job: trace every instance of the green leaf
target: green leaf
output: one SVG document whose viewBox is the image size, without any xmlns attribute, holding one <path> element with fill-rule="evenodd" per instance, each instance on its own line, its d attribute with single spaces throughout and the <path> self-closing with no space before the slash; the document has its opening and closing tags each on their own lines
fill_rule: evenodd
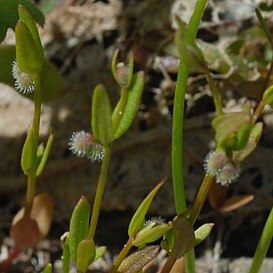
<svg viewBox="0 0 273 273">
<path fill-rule="evenodd" d="M 152 246 L 148 246 L 142 249 L 135 252 L 126 258 L 125 258 L 121 264 L 118 269 L 118 272 L 127 273 L 134 273 L 138 272 L 147 264 L 155 258 L 158 254 L 160 247 L 156 245 Z"/>
<path fill-rule="evenodd" d="M 88 237 L 80 242 L 78 247 L 77 254 L 77 269 L 81 272 L 85 272 L 94 260 L 95 258 L 96 253 L 94 240 L 90 237 Z"/>
<path fill-rule="evenodd" d="M 69 246 L 69 235 L 64 239 L 63 244 L 62 261 L 62 273 L 69 273 L 70 269 L 70 262 L 71 258 Z"/>
<path fill-rule="evenodd" d="M 154 242 L 160 238 L 165 234 L 172 228 L 172 224 L 170 223 L 166 224 L 162 224 L 151 227 L 145 228 L 139 231 L 136 236 L 132 243 L 133 243 L 133 245 L 138 247 L 143 246 L 150 243 Z"/>
<path fill-rule="evenodd" d="M 39 50 L 41 55 L 44 56 L 43 46 L 42 45 L 37 27 L 32 17 L 25 7 L 21 5 L 18 6 L 18 10 L 20 21 L 21 21 L 26 25 L 30 32 L 36 45 Z"/>
<path fill-rule="evenodd" d="M 246 145 L 243 150 L 241 150 L 237 152 L 235 152 L 234 157 L 238 162 L 241 162 L 243 160 L 253 152 L 257 146 L 258 143 L 261 137 L 263 130 L 263 123 L 261 122 L 259 122 L 255 124 L 250 133 L 247 144 Z"/>
<path fill-rule="evenodd" d="M 15 29 L 16 39 L 16 58 L 18 66 L 20 70 L 33 76 L 39 74 L 42 68 L 44 61 L 44 57 L 41 53 L 39 48 L 38 48 L 30 31 L 26 24 L 20 21 L 16 25 Z"/>
<path fill-rule="evenodd" d="M 118 63 L 118 57 L 119 51 L 117 48 L 114 53 L 112 59 L 112 73 L 116 81 L 121 88 L 126 87 L 124 88 L 128 88 L 130 85 L 132 80 L 134 68 L 134 57 L 132 53 L 130 51 L 129 58 L 129 62 L 127 67 L 124 63 Z"/>
<path fill-rule="evenodd" d="M 0 0 L 0 43 L 3 41 L 6 35 L 7 29 L 10 28 L 15 29 L 15 27 L 19 19 L 18 10 L 18 5 L 20 4 L 22 5 L 26 8 L 33 18 L 39 25 L 43 26 L 45 19 L 41 11 L 34 6 L 30 1 L 26 0 Z"/>
<path fill-rule="evenodd" d="M 194 71 L 206 73 L 210 72 L 209 71 L 204 56 L 201 50 L 198 46 L 195 41 L 191 41 L 188 37 L 187 33 L 187 29 L 185 25 L 178 16 L 177 18 L 176 16 L 176 21 L 178 24 L 179 28 L 176 32 L 175 37 L 175 43 L 177 47 L 179 54 L 180 58 Z"/>
<path fill-rule="evenodd" d="M 52 264 L 50 263 L 48 263 L 44 269 L 43 273 L 51 273 L 52 271 Z"/>
<path fill-rule="evenodd" d="M 40 162 L 39 160 L 39 164 L 36 170 L 36 177 L 40 176 L 44 168 L 50 153 L 54 138 L 54 134 L 52 129 L 51 129 L 47 143 L 45 149 L 43 153 Z"/>
<path fill-rule="evenodd" d="M 102 257 L 104 255 L 106 248 L 105 246 L 101 246 L 97 248 L 96 249 L 96 255 L 94 261 L 96 261 Z"/>
<path fill-rule="evenodd" d="M 21 159 L 21 167 L 24 173 L 27 174 L 31 168 L 32 169 L 36 164 L 36 153 L 34 141 L 33 130 L 32 124 L 29 128 L 25 142 L 22 150 Z"/>
<path fill-rule="evenodd" d="M 42 70 L 40 74 L 41 78 L 41 84 L 42 102 L 46 103 L 51 101 L 57 98 L 63 93 L 64 89 L 64 82 L 59 71 L 57 69 L 54 64 L 47 60 L 46 60 L 43 65 Z M 33 98 L 33 94 L 31 94 L 32 96 Z"/>
<path fill-rule="evenodd" d="M 163 182 L 161 182 L 154 188 L 142 202 L 138 208 L 130 222 L 128 230 L 128 234 L 130 238 L 134 238 L 141 228 L 145 220 L 145 216 L 156 194 L 163 184 Z"/>
<path fill-rule="evenodd" d="M 263 99 L 264 103 L 270 105 L 271 108 L 273 108 L 273 85 L 272 85 L 268 87 L 265 91 L 263 95 Z"/>
<path fill-rule="evenodd" d="M 140 72 L 134 75 L 130 86 L 128 89 L 128 95 L 126 104 L 124 110 L 123 114 L 114 133 L 114 139 L 116 139 L 122 136 L 128 129 L 131 125 L 137 113 L 140 104 L 141 98 L 144 88 L 144 72 Z M 116 106 L 113 112 L 112 116 L 112 120 L 115 120 L 118 114 L 119 109 L 120 101 L 119 101 Z"/>
<path fill-rule="evenodd" d="M 194 244 L 195 246 L 202 242 L 204 240 L 208 237 L 214 225 L 213 223 L 207 223 L 201 226 L 196 230 L 195 231 L 194 233 L 195 237 L 195 244 Z"/>
<path fill-rule="evenodd" d="M 40 143 L 39 147 L 38 145 L 37 154 L 37 163 L 38 165 L 41 160 L 43 156 L 44 152 L 44 147 L 43 143 Z"/>
<path fill-rule="evenodd" d="M 243 149 L 248 142 L 248 138 L 252 128 L 252 120 L 249 112 L 233 112 L 224 114 L 216 117 L 212 122 L 212 126 L 216 132 L 215 137 L 216 142 L 218 147 L 222 147 L 226 150 L 230 149 L 237 150 Z"/>
<path fill-rule="evenodd" d="M 233 148 L 235 150 L 239 150 L 243 149 L 246 145 L 248 141 L 250 134 L 250 133 L 252 129 L 252 125 L 249 121 L 249 123 L 242 125 L 238 130 L 236 134 L 236 143 Z"/>
<path fill-rule="evenodd" d="M 42 101 L 43 103 L 51 101 L 55 99 L 60 96 L 63 92 L 64 88 L 64 83 L 59 71 L 57 69 L 54 64 L 47 60 L 45 61 L 40 74 L 41 78 L 41 85 Z M 14 88 L 15 79 L 12 76 L 12 64 L 16 57 L 15 50 L 15 46 L 11 45 L 0 45 L 0 58 L 1 62 L 0 71 L 0 81 Z M 29 93 L 23 94 L 18 92 L 19 94 L 32 100 L 34 99 L 34 93 Z"/>
<path fill-rule="evenodd" d="M 90 212 L 90 205 L 87 199 L 83 196 L 75 207 L 70 220 L 69 235 L 69 247 L 71 255 L 73 261 L 77 263 L 77 250 L 80 242 L 87 237 L 89 224 Z"/>
<path fill-rule="evenodd" d="M 165 240 L 161 243 L 161 247 L 168 252 L 170 256 L 172 256 L 177 259 L 181 258 L 183 255 L 194 247 L 195 240 L 194 231 L 191 223 L 188 218 L 186 218 L 183 214 L 179 214 L 181 215 L 175 217 L 173 221 L 173 229 L 168 232 L 165 237 Z"/>
<path fill-rule="evenodd" d="M 98 85 L 95 89 L 93 94 L 92 103 L 92 129 L 93 133 L 100 142 L 104 145 L 105 145 L 109 144 L 112 140 L 113 136 L 111 115 L 112 113 L 110 100 L 106 91 L 106 90 L 103 85 Z"/>
</svg>

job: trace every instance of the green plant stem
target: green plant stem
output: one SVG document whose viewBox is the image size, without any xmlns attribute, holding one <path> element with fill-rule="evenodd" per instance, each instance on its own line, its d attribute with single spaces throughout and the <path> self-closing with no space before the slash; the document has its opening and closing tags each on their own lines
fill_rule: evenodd
<svg viewBox="0 0 273 273">
<path fill-rule="evenodd" d="M 262 265 L 262 263 L 265 257 L 269 247 L 272 240 L 273 232 L 273 206 L 266 222 L 261 236 L 257 247 L 253 258 L 249 273 L 257 273 L 259 272 Z"/>
<path fill-rule="evenodd" d="M 177 214 L 183 212 L 186 208 L 186 203 L 184 187 L 184 179 L 182 171 L 183 169 L 183 157 L 182 153 L 183 149 L 183 138 L 184 136 L 183 131 L 184 127 L 183 123 L 184 115 L 184 100 L 186 89 L 186 84 L 188 76 L 188 68 L 185 63 L 181 59 L 180 63 L 178 76 L 176 86 L 174 102 L 173 122 L 172 129 L 172 175 L 174 195 L 175 205 Z"/>
<path fill-rule="evenodd" d="M 34 80 L 35 84 L 34 101 L 34 106 L 33 125 L 33 131 L 34 141 L 36 146 L 36 150 L 38 149 L 39 139 L 40 122 L 41 110 L 41 99 L 42 101 L 41 94 L 41 86 L 40 77 L 41 76 L 37 75 Z"/>
<path fill-rule="evenodd" d="M 273 41 L 271 32 L 266 23 L 258 7 L 257 9 L 256 7 L 255 12 L 257 17 L 267 38 L 272 50 L 273 50 Z M 262 91 L 264 91 L 268 86 L 273 69 L 273 56 L 272 56 L 269 68 L 266 76 L 265 79 Z"/>
<path fill-rule="evenodd" d="M 34 148 L 37 155 L 37 151 L 39 143 L 40 118 L 41 114 L 41 88 L 40 75 L 37 75 L 34 79 L 35 88 L 34 95 L 34 104 L 33 125 L 33 130 Z M 25 215 L 29 215 L 31 213 L 33 201 L 36 193 L 36 189 L 37 179 L 35 174 L 36 170 L 36 166 L 35 166 L 29 171 L 27 181 L 27 186 L 25 210 Z"/>
<path fill-rule="evenodd" d="M 29 216 L 31 212 L 32 208 L 32 206 L 34 198 L 36 191 L 36 178 L 35 173 L 32 172 L 28 174 L 27 181 L 27 186 L 26 199 L 25 210 L 24 214 L 27 216 Z"/>
<path fill-rule="evenodd" d="M 108 272 L 111 273 L 116 273 L 119 267 L 122 262 L 126 257 L 133 246 L 132 241 L 132 240 L 130 237 L 128 240 L 121 251 L 118 256 L 114 262 L 114 264 L 110 271 Z"/>
<path fill-rule="evenodd" d="M 216 110 L 217 117 L 218 116 L 222 114 L 223 114 L 223 110 L 222 101 L 218 86 L 216 84 L 210 72 L 208 72 L 207 75 L 208 81 L 212 95 L 213 95 L 214 103 Z"/>
<path fill-rule="evenodd" d="M 184 185 L 184 180 L 182 172 L 183 168 L 183 157 L 182 153 L 183 149 L 183 137 L 184 105 L 187 81 L 189 70 L 188 66 L 184 60 L 180 60 L 178 75 L 176 86 L 174 101 L 174 107 L 172 129 L 172 176 L 174 193 L 175 205 L 177 213 L 178 214 L 182 212 L 186 209 L 186 203 Z M 207 0 L 197 0 L 191 19 L 188 26 L 187 33 L 190 42 L 195 40 L 198 29 L 205 7 Z M 185 255 L 186 265 L 186 271 L 189 273 L 195 272 L 194 257 L 194 251 L 190 251 Z"/>
<path fill-rule="evenodd" d="M 184 187 L 184 180 L 182 172 L 183 168 L 183 157 L 182 153 L 183 149 L 183 136 L 184 107 L 186 88 L 189 70 L 186 62 L 182 60 L 180 62 L 174 100 L 173 122 L 172 125 L 172 177 L 173 183 L 175 204 L 176 208 L 177 214 L 181 213 L 185 210 L 186 206 Z M 194 41 L 196 36 L 199 24 L 206 4 L 206 0 L 197 0 L 193 14 L 188 27 L 187 34 L 190 40 Z"/>
<path fill-rule="evenodd" d="M 214 177 L 209 175 L 205 175 L 198 192 L 193 205 L 191 209 L 191 211 L 189 219 L 192 223 L 193 224 L 194 224 L 200 212 L 207 197 L 209 191 L 211 187 L 214 180 Z"/>
<path fill-rule="evenodd" d="M 266 24 L 266 22 L 265 22 L 263 17 L 258 7 L 257 9 L 256 7 L 255 12 L 257 17 L 261 25 L 263 30 L 265 33 L 268 40 L 270 44 L 272 49 L 273 49 L 273 43 L 272 36 L 271 32 Z"/>
<path fill-rule="evenodd" d="M 105 154 L 102 163 L 99 178 L 94 202 L 92 211 L 92 215 L 88 235 L 93 238 L 94 238 L 95 233 L 101 208 L 103 196 L 107 178 L 110 161 L 111 154 L 112 144 L 109 144 L 109 145 L 105 147 Z"/>
<path fill-rule="evenodd" d="M 253 115 L 253 123 L 255 123 L 261 114 L 263 110 L 266 105 L 263 100 L 261 100 L 258 105 L 256 109 L 255 110 L 254 114 Z"/>
</svg>

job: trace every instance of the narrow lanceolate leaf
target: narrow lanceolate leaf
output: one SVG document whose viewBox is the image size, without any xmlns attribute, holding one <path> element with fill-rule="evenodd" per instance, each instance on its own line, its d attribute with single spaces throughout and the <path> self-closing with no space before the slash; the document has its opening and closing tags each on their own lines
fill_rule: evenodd
<svg viewBox="0 0 273 273">
<path fill-rule="evenodd" d="M 34 141 L 33 130 L 32 124 L 29 128 L 25 142 L 22 150 L 21 161 L 21 167 L 24 173 L 27 174 L 29 170 L 35 166 L 36 162 L 36 154 Z"/>
<path fill-rule="evenodd" d="M 207 238 L 209 235 L 214 225 L 213 223 L 207 223 L 201 226 L 196 230 L 195 231 L 194 233 L 195 237 L 195 241 L 194 245 L 196 246 L 197 245 Z"/>
<path fill-rule="evenodd" d="M 28 28 L 38 49 L 39 50 L 41 55 L 44 56 L 43 48 L 38 31 L 37 27 L 34 20 L 30 14 L 24 6 L 20 5 L 18 7 L 19 18 Z"/>
<path fill-rule="evenodd" d="M 263 99 L 264 103 L 269 105 L 272 109 L 273 107 L 273 85 L 272 85 L 268 87 L 265 91 L 263 95 Z"/>
<path fill-rule="evenodd" d="M 52 264 L 50 263 L 48 263 L 44 269 L 43 273 L 51 273 L 52 271 Z"/>
<path fill-rule="evenodd" d="M 19 21 L 16 26 L 15 30 L 16 42 L 16 58 L 18 66 L 20 70 L 31 75 L 35 75 L 39 74 L 42 68 L 44 61 L 44 57 L 41 53 L 41 52 L 36 43 L 29 29 L 26 25 L 26 24 L 21 21 Z"/>
<path fill-rule="evenodd" d="M 81 272 L 85 272 L 94 260 L 95 258 L 96 253 L 94 240 L 90 237 L 88 237 L 80 242 L 78 247 L 77 254 L 77 269 Z"/>
<path fill-rule="evenodd" d="M 118 269 L 118 272 L 127 273 L 134 273 L 139 272 L 142 268 L 156 257 L 159 251 L 160 247 L 156 245 L 152 246 L 148 246 L 143 249 L 137 251 L 126 258 L 125 258 L 121 264 Z"/>
<path fill-rule="evenodd" d="M 62 273 L 69 273 L 70 269 L 70 262 L 71 258 L 69 246 L 69 234 L 64 240 L 63 244 L 62 261 Z"/>
<path fill-rule="evenodd" d="M 15 29 L 15 25 L 16 25 L 19 19 L 18 10 L 18 6 L 19 4 L 24 6 L 28 11 L 36 22 L 42 26 L 43 26 L 45 19 L 41 11 L 33 4 L 28 0 L 0 0 L 0 43 L 3 41 L 6 35 L 7 29 L 10 28 Z"/>
<path fill-rule="evenodd" d="M 133 245 L 139 247 L 139 246 L 143 246 L 150 243 L 154 242 L 160 238 L 164 235 L 172 228 L 172 224 L 170 223 L 166 224 L 162 224 L 149 228 L 145 228 L 138 232 L 135 239 L 132 241 Z"/>
<path fill-rule="evenodd" d="M 111 115 L 112 113 L 110 100 L 106 91 L 103 85 L 98 85 L 95 89 L 93 94 L 92 103 L 92 129 L 93 133 L 102 144 L 105 145 L 109 144 L 112 140 L 113 136 L 112 127 L 112 120 Z"/>
<path fill-rule="evenodd" d="M 244 148 L 248 141 L 248 138 L 252 128 L 252 120 L 249 112 L 230 112 L 232 113 L 227 113 L 219 116 L 214 119 L 212 123 L 212 126 L 216 132 L 215 137 L 218 146 L 222 146 L 224 148 L 230 148 L 235 150 L 239 150 Z"/>
<path fill-rule="evenodd" d="M 123 63 L 118 63 L 118 59 L 119 51 L 118 48 L 114 53 L 112 59 L 112 73 L 116 81 L 122 89 L 123 87 L 128 88 L 130 85 L 132 80 L 134 68 L 134 57 L 132 52 L 129 53 L 129 61 L 128 65 L 126 65 Z"/>
<path fill-rule="evenodd" d="M 263 123 L 261 122 L 257 122 L 252 129 L 249 136 L 248 141 L 246 145 L 243 150 L 241 150 L 235 153 L 234 158 L 239 162 L 240 162 L 250 155 L 255 149 L 261 137 L 263 130 Z"/>
<path fill-rule="evenodd" d="M 36 171 L 36 177 L 40 176 L 45 166 L 50 153 L 54 138 L 54 135 L 53 130 L 51 130 L 49 136 L 45 149 L 43 152 L 42 156 Z"/>
<path fill-rule="evenodd" d="M 99 246 L 101 247 L 97 247 L 96 250 L 96 254 L 94 260 L 95 261 L 99 259 L 104 255 L 106 248 L 105 246 Z"/>
<path fill-rule="evenodd" d="M 114 139 L 116 139 L 122 136 L 128 129 L 131 125 L 137 113 L 140 103 L 144 87 L 144 76 L 143 72 L 139 72 L 133 76 L 131 84 L 129 88 L 128 89 L 128 94 L 127 101 L 125 106 L 124 111 L 116 129 L 114 133 Z M 119 101 L 116 106 L 113 112 L 112 116 L 112 120 L 115 120 L 116 118 L 120 113 L 118 112 L 120 107 L 120 101 Z"/>
<path fill-rule="evenodd" d="M 145 218 L 145 216 L 156 194 L 163 184 L 163 182 L 161 182 L 154 188 L 142 202 L 138 208 L 130 222 L 128 230 L 128 234 L 130 238 L 134 238 L 141 228 L 144 222 Z"/>
<path fill-rule="evenodd" d="M 74 209 L 70 220 L 69 235 L 69 247 L 71 255 L 72 258 L 74 262 L 77 262 L 77 253 L 78 247 L 80 242 L 87 237 L 89 224 L 90 212 L 90 205 L 88 201 L 85 197 L 82 197 Z"/>
</svg>

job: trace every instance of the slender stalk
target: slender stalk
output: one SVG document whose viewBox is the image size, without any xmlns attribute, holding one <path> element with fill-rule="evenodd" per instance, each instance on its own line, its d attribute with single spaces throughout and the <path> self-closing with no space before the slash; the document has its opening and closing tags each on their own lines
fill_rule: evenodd
<svg viewBox="0 0 273 273">
<path fill-rule="evenodd" d="M 194 224 L 200 212 L 207 197 L 209 191 L 214 180 L 214 177 L 209 175 L 205 175 L 205 176 L 200 187 L 194 202 L 193 206 L 192 206 L 190 215 L 189 220 Z"/>
<path fill-rule="evenodd" d="M 189 71 L 188 65 L 182 59 L 180 62 L 176 87 L 174 101 L 174 107 L 172 129 L 172 175 L 174 194 L 175 203 L 177 214 L 178 214 L 184 211 L 186 207 L 186 203 L 184 187 L 184 180 L 182 172 L 183 168 L 183 157 L 182 153 L 183 149 L 183 131 L 184 109 L 184 104 L 186 89 L 187 80 Z M 207 0 L 197 0 L 191 19 L 188 26 L 187 33 L 188 37 L 190 41 L 194 41 L 198 30 L 199 24 L 201 20 L 205 7 Z M 194 252 L 190 251 L 185 255 L 186 265 L 186 271 L 189 273 L 195 272 L 194 257 Z"/>
<path fill-rule="evenodd" d="M 267 72 L 264 82 L 263 86 L 263 90 L 262 88 L 263 92 L 268 87 L 272 73 L 273 73 L 273 55 Z"/>
<path fill-rule="evenodd" d="M 256 109 L 255 110 L 254 114 L 253 115 L 253 123 L 255 123 L 257 121 L 263 110 L 266 105 L 264 101 L 262 100 L 261 100 L 258 105 Z"/>
<path fill-rule="evenodd" d="M 34 148 L 37 155 L 37 151 L 39 143 L 40 118 L 41 114 L 41 88 L 40 75 L 37 75 L 34 79 L 35 86 L 34 97 L 34 104 L 33 125 L 33 130 Z M 27 181 L 27 188 L 25 206 L 25 215 L 29 215 L 31 212 L 34 196 L 35 198 L 37 179 L 35 175 L 36 167 L 35 165 L 29 172 L 27 176 L 28 176 Z"/>
<path fill-rule="evenodd" d="M 121 251 L 118 256 L 114 262 L 114 264 L 110 271 L 108 272 L 111 273 L 116 273 L 119 267 L 122 262 L 126 257 L 133 246 L 132 241 L 132 240 L 130 237 L 128 240 Z"/>
<path fill-rule="evenodd" d="M 216 84 L 209 71 L 207 74 L 208 81 L 210 88 L 211 91 L 213 96 L 215 108 L 216 108 L 216 113 L 218 116 L 222 114 L 223 114 L 223 110 L 222 101 L 218 86 Z"/>
<path fill-rule="evenodd" d="M 102 164 L 95 198 L 93 207 L 91 220 L 89 229 L 89 233 L 88 235 L 94 238 L 95 233 L 100 212 L 106 181 L 110 162 L 112 143 L 105 148 L 105 155 Z M 115 132 L 121 119 L 123 115 L 127 100 L 128 94 L 128 89 L 125 87 L 121 87 L 121 94 L 120 99 L 117 106 L 118 108 L 118 113 L 113 121 L 113 131 Z M 125 257 L 126 257 L 133 245 L 131 239 L 129 239 L 121 251 L 118 257 L 115 261 L 113 266 L 110 272 L 116 272 L 119 266 Z"/>
<path fill-rule="evenodd" d="M 187 64 L 182 59 L 180 62 L 174 100 L 173 122 L 172 125 L 172 177 L 173 181 L 174 195 L 176 210 L 178 214 L 184 211 L 186 207 L 185 195 L 184 188 L 184 179 L 181 170 L 183 170 L 183 157 L 182 153 L 183 149 L 183 135 L 184 123 L 183 125 L 184 117 L 184 103 L 185 99 L 186 87 L 188 76 L 189 69 Z M 206 4 L 206 0 L 197 0 L 194 11 L 188 26 L 187 34 L 192 41 L 195 39 L 200 21 Z"/>
<path fill-rule="evenodd" d="M 32 172 L 28 174 L 27 181 L 27 188 L 26 197 L 25 206 L 25 210 L 24 214 L 27 216 L 30 215 L 32 207 L 33 201 L 36 191 L 36 178 L 35 173 Z"/>
<path fill-rule="evenodd" d="M 94 238 L 95 233 L 101 208 L 103 196 L 107 178 L 110 161 L 112 144 L 109 144 L 109 145 L 105 147 L 105 154 L 102 163 L 99 178 L 94 202 L 92 211 L 92 215 L 88 234 L 90 237 Z"/>
<path fill-rule="evenodd" d="M 34 80 L 35 84 L 34 101 L 34 106 L 33 125 L 33 129 L 34 141 L 36 146 L 36 150 L 38 148 L 39 138 L 40 123 L 41 109 L 41 102 L 42 98 L 41 97 L 41 88 L 40 75 L 36 76 Z"/>
<path fill-rule="evenodd" d="M 257 9 L 256 7 L 255 12 L 257 17 L 267 38 L 269 43 L 271 47 L 272 50 L 273 48 L 273 43 L 272 34 L 265 21 L 258 7 Z M 270 77 L 272 73 L 273 69 L 273 58 L 272 56 L 269 68 L 266 76 L 265 79 L 262 91 L 266 89 L 269 83 Z"/>
<path fill-rule="evenodd" d="M 256 7 L 255 12 L 257 17 L 263 29 L 270 44 L 272 49 L 273 49 L 273 41 L 271 32 L 268 27 L 258 7 L 257 9 Z"/>
<path fill-rule="evenodd" d="M 180 63 L 178 76 L 176 86 L 174 101 L 173 121 L 172 128 L 172 174 L 174 197 L 176 210 L 177 214 L 183 212 L 186 208 L 186 203 L 184 187 L 184 179 L 182 171 L 183 169 L 183 157 L 182 153 L 183 149 L 183 139 L 184 137 L 183 132 L 184 126 L 183 122 L 184 116 L 184 101 L 186 89 L 186 84 L 188 76 L 188 68 L 185 62 L 184 63 L 181 59 Z"/>
<path fill-rule="evenodd" d="M 265 257 L 269 247 L 272 240 L 273 232 L 273 206 L 266 222 L 261 236 L 257 247 L 253 258 L 249 273 L 257 273 L 259 272 L 262 265 L 262 263 Z"/>
</svg>

